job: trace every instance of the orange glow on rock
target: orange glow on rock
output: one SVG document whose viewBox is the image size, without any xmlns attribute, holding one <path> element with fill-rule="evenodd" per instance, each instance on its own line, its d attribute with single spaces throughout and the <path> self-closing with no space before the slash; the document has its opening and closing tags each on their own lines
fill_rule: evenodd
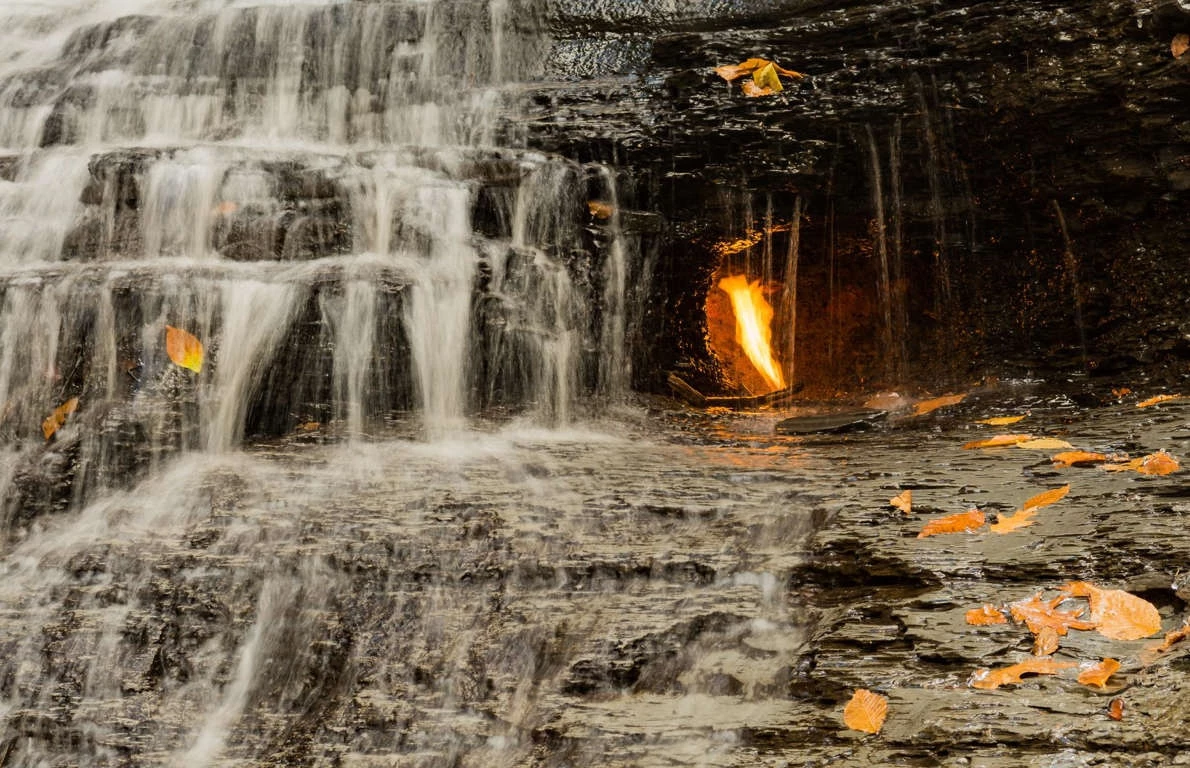
<svg viewBox="0 0 1190 768">
<path fill-rule="evenodd" d="M 736 320 L 736 339 L 754 366 L 773 390 L 783 389 L 786 385 L 780 365 L 773 355 L 771 345 L 771 321 L 775 311 L 765 298 L 759 281 L 749 282 L 745 275 L 737 275 L 721 279 L 717 286 L 729 295 Z"/>
</svg>

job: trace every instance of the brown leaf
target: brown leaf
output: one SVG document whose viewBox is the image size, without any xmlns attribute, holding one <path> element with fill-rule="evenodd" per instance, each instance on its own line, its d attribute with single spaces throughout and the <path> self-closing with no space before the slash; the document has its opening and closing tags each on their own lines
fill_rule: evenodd
<svg viewBox="0 0 1190 768">
<path fill-rule="evenodd" d="M 1053 489 L 1037 494 L 1025 501 L 1022 507 L 1023 510 L 1038 509 L 1042 507 L 1050 505 L 1064 498 L 1068 493 L 1070 488 L 1069 484 Z"/>
<path fill-rule="evenodd" d="M 310 421 L 298 425 L 297 430 L 303 432 L 311 432 L 319 430 L 321 426 L 320 422 L 314 421 Z"/>
<path fill-rule="evenodd" d="M 595 218 L 601 220 L 606 220 L 610 218 L 614 212 L 613 206 L 605 202 L 592 200 L 587 203 L 590 214 Z"/>
<path fill-rule="evenodd" d="M 1076 666 L 1075 662 L 1058 662 L 1050 658 L 1033 658 L 1020 663 L 997 669 L 980 669 L 975 672 L 970 681 L 971 686 L 979 689 L 994 690 L 1003 685 L 1020 683 L 1023 675 L 1029 674 L 1048 675 L 1057 674 L 1060 670 Z"/>
<path fill-rule="evenodd" d="M 1181 33 L 1176 35 L 1171 42 L 1171 53 L 1175 59 L 1179 58 L 1186 53 L 1187 50 L 1190 50 L 1190 34 Z"/>
<path fill-rule="evenodd" d="M 176 365 L 193 371 L 197 373 L 201 372 L 204 355 L 202 342 L 185 330 L 166 325 L 166 350 L 169 357 Z"/>
<path fill-rule="evenodd" d="M 65 422 L 68 416 L 76 411 L 79 403 L 79 397 L 72 397 L 53 411 L 42 423 L 42 427 L 44 438 L 48 441 L 59 429 Z"/>
<path fill-rule="evenodd" d="M 921 401 L 915 404 L 914 409 L 914 415 L 924 415 L 940 408 L 957 404 L 963 401 L 967 396 L 966 392 L 961 394 L 951 395 L 934 398 Z"/>
<path fill-rule="evenodd" d="M 1121 721 L 1124 716 L 1124 702 L 1122 698 L 1117 697 L 1112 699 L 1109 706 L 1109 717 L 1116 721 Z"/>
<path fill-rule="evenodd" d="M 1107 464 L 1103 465 L 1103 469 L 1110 471 L 1135 471 L 1142 474 L 1153 475 L 1166 475 L 1180 470 L 1180 465 L 1176 458 L 1164 451 L 1158 452 L 1123 463 Z"/>
<path fill-rule="evenodd" d="M 895 508 L 900 510 L 906 515 L 912 515 L 912 490 L 906 490 L 889 500 L 889 504 Z"/>
<path fill-rule="evenodd" d="M 976 423 L 994 426 L 1005 426 L 1017 423 L 1026 418 L 1027 414 L 1023 415 L 994 417 L 977 421 Z"/>
<path fill-rule="evenodd" d="M 994 436 L 990 438 L 965 443 L 961 448 L 966 449 L 990 448 L 1015 445 L 1032 439 L 1032 436 L 1027 434 L 1005 434 Z"/>
<path fill-rule="evenodd" d="M 1060 636 L 1066 636 L 1068 629 L 1086 630 L 1095 629 L 1095 622 L 1079 619 L 1083 612 L 1081 608 L 1076 611 L 1060 611 L 1056 609 L 1066 598 L 1065 594 L 1049 601 L 1043 601 L 1039 592 L 1028 600 L 1020 601 L 1008 605 L 1014 620 L 1024 623 L 1034 635 L 1039 634 L 1043 628 L 1050 627 Z"/>
<path fill-rule="evenodd" d="M 1031 439 L 1016 443 L 1015 447 L 1023 449 L 1044 450 L 1069 449 L 1075 447 L 1068 442 L 1060 439 L 1049 437 Z"/>
<path fill-rule="evenodd" d="M 1096 686 L 1102 689 L 1106 687 L 1106 682 L 1121 666 L 1120 662 L 1111 658 L 1104 658 L 1102 661 L 1086 669 L 1080 673 L 1077 679 L 1079 683 L 1090 686 Z"/>
<path fill-rule="evenodd" d="M 1157 395 L 1136 403 L 1136 408 L 1145 408 L 1165 402 L 1182 399 L 1185 396 L 1178 394 L 1163 394 L 1161 395 Z"/>
<path fill-rule="evenodd" d="M 845 707 L 844 712 L 844 721 L 848 728 L 868 733 L 875 734 L 879 732 L 886 717 L 888 707 L 887 698 L 866 689 L 858 689 Z"/>
<path fill-rule="evenodd" d="M 989 604 L 975 609 L 968 610 L 965 615 L 965 619 L 967 624 L 978 626 L 997 625 L 1007 623 L 1007 617 L 999 610 Z"/>
<path fill-rule="evenodd" d="M 752 73 L 769 63 L 767 60 L 760 58 L 750 58 L 737 65 L 723 65 L 715 68 L 715 72 L 721 77 L 730 82 L 741 77 Z"/>
<path fill-rule="evenodd" d="M 1079 450 L 1062 452 L 1054 455 L 1051 459 L 1056 467 L 1080 466 L 1097 464 L 1108 461 L 1108 456 L 1104 454 Z"/>
<path fill-rule="evenodd" d="M 1053 627 L 1045 626 L 1035 636 L 1033 651 L 1033 656 L 1048 656 L 1056 651 L 1059 646 L 1059 635 Z"/>
<path fill-rule="evenodd" d="M 1161 618 L 1155 606 L 1144 599 L 1121 590 L 1099 588 L 1087 582 L 1075 581 L 1065 585 L 1062 590 L 1066 595 L 1088 598 L 1090 605 L 1090 619 L 1099 633 L 1110 638 L 1120 640 L 1135 640 L 1151 636 L 1161 630 Z"/>
<path fill-rule="evenodd" d="M 775 93 L 774 89 L 760 87 L 752 80 L 747 80 L 742 83 L 741 87 L 745 96 L 752 98 L 768 96 Z"/>
<path fill-rule="evenodd" d="M 953 514 L 927 522 L 917 537 L 922 538 L 934 535 L 972 531 L 982 526 L 985 522 L 985 516 L 983 512 L 977 509 L 973 509 L 966 512 Z"/>
<path fill-rule="evenodd" d="M 1023 509 L 1010 516 L 1006 515 L 999 515 L 996 523 L 989 525 L 990 530 L 999 534 L 1005 534 L 1026 527 L 1030 526 L 1035 522 L 1031 519 L 1036 515 L 1037 509 Z"/>
</svg>

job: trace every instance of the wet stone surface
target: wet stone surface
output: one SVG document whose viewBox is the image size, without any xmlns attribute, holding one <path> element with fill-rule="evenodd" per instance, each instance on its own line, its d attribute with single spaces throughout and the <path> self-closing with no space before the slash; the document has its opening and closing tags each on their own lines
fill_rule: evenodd
<svg viewBox="0 0 1190 768">
<path fill-rule="evenodd" d="M 109 493 L 82 510 L 43 519 L 5 552 L 0 640 L 6 764 L 176 765 L 220 755 L 217 765 L 468 766 L 823 766 L 828 765 L 1017 766 L 1171 766 L 1185 750 L 1186 645 L 1158 657 L 1142 653 L 1148 640 L 1124 642 L 1077 630 L 1063 638 L 1055 658 L 1082 663 L 1110 655 L 1124 664 L 1103 691 L 1076 683 L 1077 669 L 991 692 L 968 686 L 974 670 L 1028 659 L 1033 639 L 1022 626 L 968 627 L 965 610 L 1022 599 L 1077 578 L 1142 595 L 1159 608 L 1165 631 L 1180 626 L 1187 614 L 1185 527 L 1190 498 L 1182 473 L 1156 478 L 1089 468 L 1054 469 L 1045 452 L 1013 448 L 962 450 L 962 443 L 996 432 L 975 419 L 1030 412 L 1015 429 L 1066 439 L 1080 448 L 1137 455 L 1163 449 L 1185 459 L 1190 403 L 1141 410 L 1106 395 L 1090 406 L 1023 386 L 1005 386 L 925 417 L 892 414 L 880 428 L 848 435 L 775 436 L 775 422 L 815 408 L 753 413 L 687 411 L 661 399 L 582 429 L 555 431 L 496 424 L 439 444 L 408 442 L 402 425 L 350 445 L 325 428 L 228 455 L 182 455 L 129 493 Z M 977 506 L 988 514 L 1009 513 L 1036 492 L 1068 483 L 1070 495 L 1039 512 L 1035 525 L 1003 536 L 983 531 L 917 539 L 925 520 Z M 889 719 L 877 737 L 845 729 L 842 705 L 861 686 L 890 697 Z M 913 489 L 915 512 L 908 518 L 886 502 L 903 489 Z M 1126 702 L 1123 721 L 1106 715 L 1114 696 Z"/>
</svg>

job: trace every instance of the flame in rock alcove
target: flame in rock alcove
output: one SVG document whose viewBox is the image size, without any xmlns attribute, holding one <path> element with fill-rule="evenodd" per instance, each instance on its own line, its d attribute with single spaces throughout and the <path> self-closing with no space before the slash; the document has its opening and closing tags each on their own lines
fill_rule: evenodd
<svg viewBox="0 0 1190 768">
<path fill-rule="evenodd" d="M 771 321 L 775 311 L 765 298 L 759 280 L 750 282 L 743 274 L 724 278 L 718 282 L 718 287 L 729 295 L 736 320 L 736 339 L 754 366 L 774 390 L 786 387 L 780 365 L 772 354 L 771 341 Z"/>
</svg>

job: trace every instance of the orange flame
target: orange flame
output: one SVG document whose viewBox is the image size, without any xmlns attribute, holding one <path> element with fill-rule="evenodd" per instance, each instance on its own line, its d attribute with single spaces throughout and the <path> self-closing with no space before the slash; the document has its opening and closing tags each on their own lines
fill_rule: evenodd
<svg viewBox="0 0 1190 768">
<path fill-rule="evenodd" d="M 772 353 L 770 324 L 775 311 L 764 297 L 759 280 L 750 283 L 744 274 L 721 279 L 717 286 L 729 295 L 736 319 L 736 339 L 752 363 L 774 390 L 786 387 L 780 366 Z"/>
</svg>

